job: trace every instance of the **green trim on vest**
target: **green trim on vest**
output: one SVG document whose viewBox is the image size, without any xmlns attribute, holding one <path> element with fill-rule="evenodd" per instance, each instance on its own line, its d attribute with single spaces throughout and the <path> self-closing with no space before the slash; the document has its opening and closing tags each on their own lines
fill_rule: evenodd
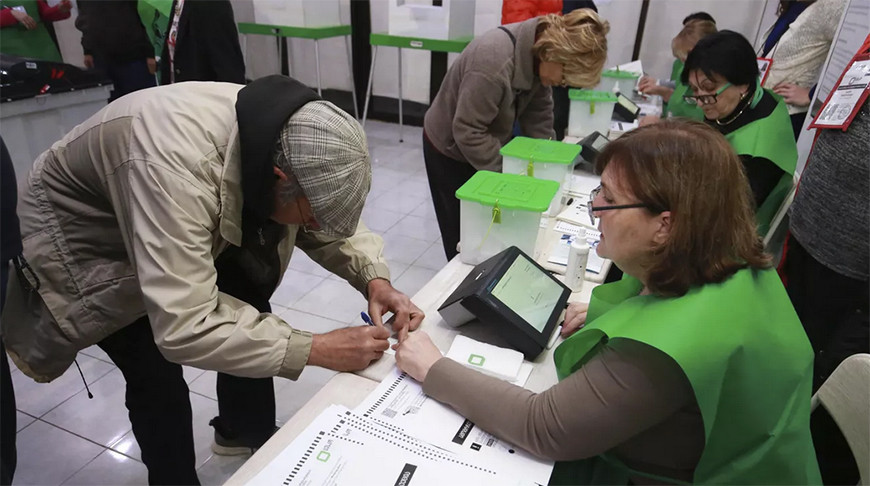
<svg viewBox="0 0 870 486">
<path fill-rule="evenodd" d="M 58 62 L 62 62 L 62 58 L 50 36 L 44 22 L 40 18 L 36 0 L 11 0 L 3 2 L 3 6 L 13 7 L 18 6 L 24 7 L 28 15 L 38 23 L 34 30 L 28 30 L 20 24 L 0 29 L 0 45 L 3 53 L 23 57 Z"/>
<path fill-rule="evenodd" d="M 597 287 L 592 293 L 586 327 L 557 347 L 554 355 L 558 376 L 562 379 L 577 370 L 595 354 L 591 350 L 599 343 L 611 339 L 632 339 L 653 346 L 674 359 L 690 381 L 702 414 L 705 431 L 705 448 L 694 475 L 695 484 L 820 484 L 821 480 L 810 434 L 809 423 L 813 354 L 807 338 L 775 271 L 742 269 L 722 283 L 692 288 L 680 298 L 663 298 L 652 295 L 639 296 L 642 284 L 632 277 Z"/>
<path fill-rule="evenodd" d="M 701 121 L 704 120 L 704 113 L 700 106 L 687 104 L 683 98 L 689 91 L 689 87 L 681 81 L 681 76 L 683 65 L 679 60 L 675 60 L 674 65 L 675 72 L 679 63 L 679 70 L 676 75 L 672 78 L 676 84 L 674 90 L 666 107 L 663 111 L 663 117 L 678 117 Z"/>
<path fill-rule="evenodd" d="M 772 113 L 766 117 L 752 122 L 724 136 L 739 156 L 761 157 L 770 160 L 786 173 L 780 180 L 756 212 L 756 220 L 758 224 L 758 233 L 762 236 L 766 234 L 773 218 L 792 186 L 797 160 L 797 148 L 787 107 L 782 98 L 765 89 L 770 94 L 778 101 Z"/>
</svg>

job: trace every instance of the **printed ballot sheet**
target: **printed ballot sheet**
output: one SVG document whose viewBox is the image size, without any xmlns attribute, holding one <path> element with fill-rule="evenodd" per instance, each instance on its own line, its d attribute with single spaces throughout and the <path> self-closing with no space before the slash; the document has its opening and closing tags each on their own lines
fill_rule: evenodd
<svg viewBox="0 0 870 486">
<path fill-rule="evenodd" d="M 396 427 L 360 416 L 344 407 L 333 405 L 320 414 L 296 439 L 249 482 L 254 485 L 303 486 L 323 485 L 328 486 L 369 484 L 416 486 L 441 486 L 447 484 L 489 485 L 514 485 L 525 484 L 505 473 L 498 472 L 404 434 Z"/>
<path fill-rule="evenodd" d="M 395 368 L 381 383 L 355 410 L 359 415 L 396 428 L 396 430 L 442 449 L 455 453 L 470 462 L 519 480 L 519 484 L 547 484 L 553 467 L 553 461 L 542 460 L 499 439 L 484 431 L 449 407 L 425 395 L 420 384 Z"/>
</svg>

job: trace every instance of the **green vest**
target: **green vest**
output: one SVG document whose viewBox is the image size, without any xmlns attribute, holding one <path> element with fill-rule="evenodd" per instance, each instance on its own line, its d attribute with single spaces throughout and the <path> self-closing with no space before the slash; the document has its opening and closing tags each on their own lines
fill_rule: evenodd
<svg viewBox="0 0 870 486">
<path fill-rule="evenodd" d="M 663 110 L 663 117 L 678 117 L 701 121 L 705 119 L 703 111 L 699 106 L 686 103 L 683 97 L 688 91 L 688 86 L 681 81 L 681 76 L 683 68 L 683 64 L 679 59 L 675 59 L 671 78 L 676 84 L 674 90 L 666 106 Z"/>
<path fill-rule="evenodd" d="M 763 157 L 770 160 L 785 172 L 780 180 L 756 212 L 759 235 L 765 235 L 773 218 L 792 186 L 797 160 L 797 148 L 787 107 L 781 98 L 768 90 L 765 90 L 777 100 L 777 105 L 770 115 L 746 125 L 724 136 L 739 156 Z"/>
<path fill-rule="evenodd" d="M 28 15 L 37 22 L 37 28 L 28 31 L 23 25 L 19 24 L 0 29 L 0 52 L 22 57 L 59 62 L 62 62 L 62 58 L 50 36 L 44 22 L 40 18 L 36 0 L 9 0 L 3 2 L 3 6 L 20 6 L 24 7 Z"/>
<path fill-rule="evenodd" d="M 573 373 L 595 354 L 589 352 L 599 343 L 611 339 L 632 339 L 653 346 L 673 358 L 689 379 L 702 414 L 705 432 L 705 447 L 694 475 L 695 484 L 821 484 L 821 479 L 810 434 L 809 424 L 813 354 L 809 342 L 775 271 L 742 269 L 722 283 L 692 288 L 686 295 L 676 298 L 638 295 L 642 287 L 638 280 L 627 276 L 621 281 L 599 286 L 592 293 L 586 325 L 556 349 L 554 359 L 560 380 Z M 602 462 L 577 461 L 573 478 L 568 477 L 570 467 L 560 464 L 553 476 L 556 482 L 626 480 L 628 472 L 618 461 L 605 455 Z M 611 476 L 601 474 L 603 461 L 611 465 Z"/>
</svg>

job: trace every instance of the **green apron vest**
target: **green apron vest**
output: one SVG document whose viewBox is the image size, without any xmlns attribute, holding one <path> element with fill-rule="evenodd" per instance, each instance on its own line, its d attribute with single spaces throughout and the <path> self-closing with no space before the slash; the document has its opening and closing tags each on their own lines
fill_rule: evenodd
<svg viewBox="0 0 870 486">
<path fill-rule="evenodd" d="M 765 235 L 774 216 L 788 193 L 792 188 L 797 159 L 797 150 L 787 106 L 780 97 L 766 89 L 777 101 L 777 105 L 770 115 L 742 127 L 724 136 L 739 156 L 763 157 L 770 160 L 785 172 L 780 180 L 756 212 L 759 235 Z"/>
<path fill-rule="evenodd" d="M 37 22 L 37 28 L 28 31 L 23 25 L 19 24 L 0 29 L 0 52 L 17 56 L 57 62 L 62 62 L 62 58 L 50 36 L 44 22 L 40 18 L 36 0 L 9 0 L 3 2 L 3 6 L 20 6 L 24 7 L 28 15 Z"/>
<path fill-rule="evenodd" d="M 683 97 L 688 91 L 688 86 L 681 81 L 681 76 L 683 68 L 683 64 L 678 58 L 674 63 L 671 79 L 675 81 L 675 88 L 666 106 L 663 110 L 663 117 L 678 117 L 701 121 L 705 119 L 703 111 L 699 106 L 686 103 Z"/>
<path fill-rule="evenodd" d="M 155 53 L 161 53 L 166 33 L 169 27 L 169 20 L 171 16 L 172 0 L 140 0 L 138 3 L 138 10 L 139 14 Z"/>
<path fill-rule="evenodd" d="M 596 345 L 609 339 L 632 339 L 655 347 L 675 360 L 690 381 L 702 414 L 705 431 L 705 447 L 694 475 L 695 484 L 821 484 L 821 479 L 810 434 L 809 423 L 813 354 L 809 342 L 775 271 L 742 269 L 722 283 L 693 288 L 684 296 L 677 298 L 638 295 L 642 287 L 640 281 L 627 276 L 621 281 L 599 286 L 593 291 L 585 327 L 567 340 L 555 350 L 554 358 L 559 378 L 563 379 L 578 369 L 596 353 L 591 351 Z M 641 472 L 628 470 L 612 457 L 604 455 L 602 460 L 558 464 L 553 482 L 606 481 L 625 481 L 629 473 L 650 476 Z"/>
</svg>

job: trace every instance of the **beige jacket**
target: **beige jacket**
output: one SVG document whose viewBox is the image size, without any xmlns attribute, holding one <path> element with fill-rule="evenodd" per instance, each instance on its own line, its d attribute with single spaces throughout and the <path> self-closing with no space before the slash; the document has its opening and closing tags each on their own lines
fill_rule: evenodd
<svg viewBox="0 0 870 486">
<path fill-rule="evenodd" d="M 188 82 L 136 92 L 114 102 L 78 126 L 39 157 L 20 193 L 19 211 L 25 256 L 38 280 L 38 295 L 22 289 L 20 278 L 13 277 L 2 324 L 4 341 L 15 364 L 36 381 L 49 381 L 63 374 L 79 350 L 98 342 L 147 313 L 160 351 L 172 362 L 249 377 L 281 376 L 295 380 L 307 362 L 312 338 L 309 332 L 296 330 L 274 314 L 258 313 L 252 306 L 218 291 L 213 261 L 229 244 L 241 245 L 241 162 L 235 108 L 239 84 Z M 295 245 L 363 293 L 369 280 L 390 277 L 382 252 L 383 240 L 360 224 L 355 235 L 345 239 L 329 239 L 297 231 L 293 226 L 279 246 L 282 275 Z"/>
<path fill-rule="evenodd" d="M 425 134 L 439 152 L 453 159 L 466 162 L 479 170 L 501 171 L 502 158 L 498 151 L 512 138 L 514 121 L 518 122 L 524 136 L 547 139 L 556 137 L 553 127 L 553 105 L 551 89 L 542 85 L 535 73 L 533 50 L 538 18 L 503 26 L 515 36 L 516 47 L 506 32 L 500 29 L 494 29 L 473 40 L 449 69 L 438 93 L 425 115 L 424 124 Z"/>
</svg>

